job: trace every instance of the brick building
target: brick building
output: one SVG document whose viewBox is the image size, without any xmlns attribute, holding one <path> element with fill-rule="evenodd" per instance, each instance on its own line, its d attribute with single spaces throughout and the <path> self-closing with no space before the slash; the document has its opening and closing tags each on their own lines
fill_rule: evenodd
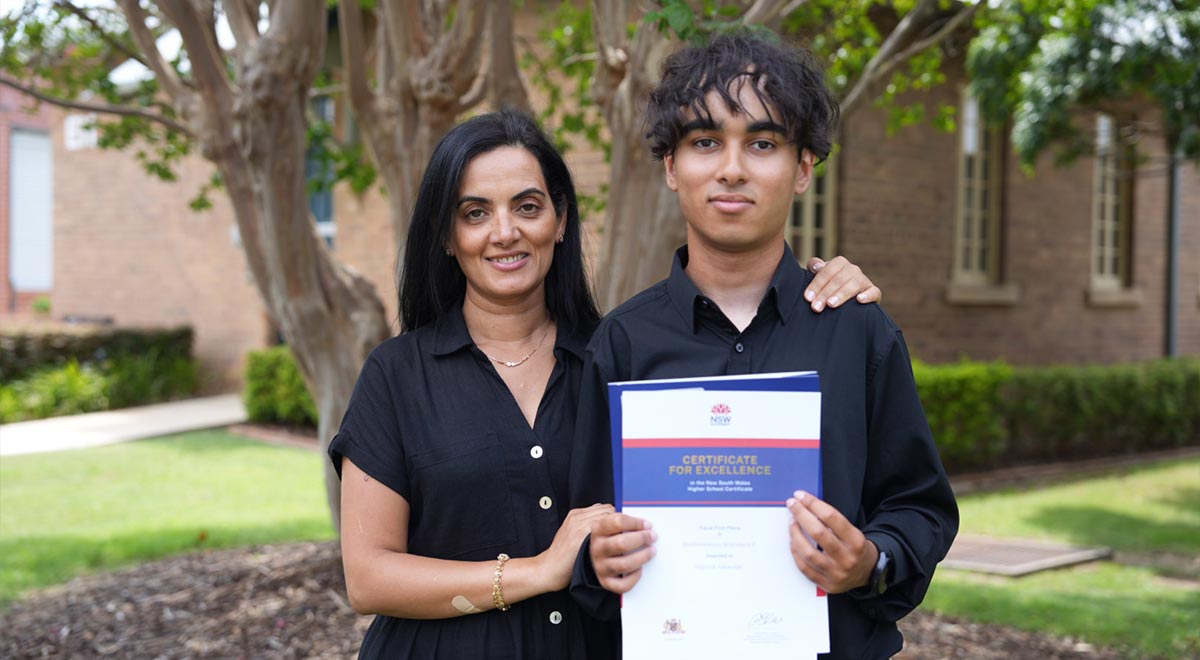
<svg viewBox="0 0 1200 660">
<path fill-rule="evenodd" d="M 954 134 L 921 124 L 887 135 L 885 112 L 868 107 L 846 119 L 839 150 L 812 191 L 796 203 L 790 235 L 797 254 L 844 254 L 863 267 L 884 290 L 886 307 L 903 328 L 914 356 L 932 362 L 1000 358 L 1016 364 L 1106 362 L 1148 359 L 1165 354 L 1168 184 L 1165 148 L 1160 135 L 1143 134 L 1132 151 L 1125 148 L 1126 127 L 1154 123 L 1151 109 L 1117 118 L 1080 112 L 1078 119 L 1106 147 L 1061 169 L 1045 157 L 1032 177 L 1020 169 L 1001 132 L 977 122 L 958 71 L 947 71 L 951 81 L 930 93 L 926 103 L 951 103 L 960 106 L 959 130 Z M 49 295 L 54 317 L 109 318 L 121 325 L 193 325 L 197 349 L 216 388 L 238 382 L 244 352 L 273 342 L 273 334 L 241 254 L 230 208 L 218 193 L 213 210 L 192 213 L 185 204 L 212 172 L 198 157 L 185 163 L 175 184 L 150 179 L 131 154 L 97 150 L 86 129 L 87 117 L 44 108 L 34 115 L 14 92 L 0 88 L 0 321 L 28 315 L 33 297 Z M 361 198 L 341 187 L 312 203 L 337 256 L 370 277 L 395 317 L 395 265 L 384 201 L 374 191 Z M 1190 162 L 1183 167 L 1177 336 L 1178 353 L 1200 355 L 1200 171 Z M 14 141 L 41 151 L 40 175 L 50 177 L 50 218 L 42 210 L 37 223 L 52 222 L 51 245 L 42 247 L 24 235 L 29 202 L 13 200 L 13 190 L 29 192 L 27 159 L 13 150 Z M 583 189 L 594 190 L 606 175 L 600 155 L 579 151 L 567 157 Z M 50 259 L 31 282 L 27 263 Z"/>
</svg>

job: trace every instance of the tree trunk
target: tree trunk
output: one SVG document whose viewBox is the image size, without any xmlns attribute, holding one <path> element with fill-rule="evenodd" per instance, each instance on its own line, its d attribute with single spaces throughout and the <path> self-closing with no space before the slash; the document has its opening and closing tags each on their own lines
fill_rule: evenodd
<svg viewBox="0 0 1200 660">
<path fill-rule="evenodd" d="M 234 204 L 238 225 L 245 241 L 246 254 L 267 308 L 290 346 L 318 409 L 321 448 L 326 449 L 344 413 L 356 378 L 367 353 L 390 334 L 382 304 L 370 283 L 335 262 L 316 231 L 309 208 L 304 167 L 307 135 L 305 114 L 309 84 L 315 76 L 324 45 L 324 25 L 288 28 L 288 23 L 320 15 L 320 0 L 312 0 L 310 16 L 284 10 L 272 18 L 277 21 L 241 63 L 239 92 L 230 114 L 222 117 L 219 108 L 210 111 L 230 123 L 228 132 L 217 132 L 208 149 L 220 167 Z M 341 491 L 330 461 L 324 461 L 325 481 L 332 519 L 338 527 Z"/>
<path fill-rule="evenodd" d="M 649 93 L 658 80 L 658 69 L 671 43 L 667 36 L 650 27 L 642 26 L 631 42 L 626 35 L 626 3 L 612 0 L 595 3 L 595 26 L 600 54 L 594 88 L 612 136 L 612 154 L 609 177 L 609 199 L 604 228 L 604 240 L 596 286 L 599 303 L 606 312 L 668 274 L 672 252 L 685 241 L 686 228 L 675 194 L 666 186 L 663 165 L 651 157 L 642 132 L 642 116 Z"/>
<path fill-rule="evenodd" d="M 604 258 L 596 288 L 602 310 L 609 311 L 639 291 L 668 275 L 672 252 L 685 241 L 686 227 L 675 193 L 665 185 L 663 164 L 652 158 L 638 130 L 635 126 L 620 138 L 614 137 L 610 178 L 610 193 L 604 239 Z"/>
</svg>

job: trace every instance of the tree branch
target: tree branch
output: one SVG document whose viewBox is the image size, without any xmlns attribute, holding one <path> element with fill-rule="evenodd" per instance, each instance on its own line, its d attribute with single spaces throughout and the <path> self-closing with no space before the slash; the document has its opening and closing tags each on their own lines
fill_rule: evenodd
<svg viewBox="0 0 1200 660">
<path fill-rule="evenodd" d="M 882 77 L 881 68 L 885 66 L 894 67 L 888 64 L 906 45 L 910 44 L 918 33 L 938 9 L 938 0 L 922 0 L 919 4 L 904 17 L 888 36 L 874 57 L 868 62 L 858 80 L 841 101 L 843 117 L 849 114 L 856 108 L 865 93 Z"/>
<path fill-rule="evenodd" d="M 95 112 L 113 115 L 138 117 L 159 123 L 169 129 L 194 138 L 193 133 L 183 125 L 169 118 L 134 107 L 76 101 L 53 96 L 0 73 L 0 84 L 4 85 L 44 102 L 60 107 L 88 112 Z"/>
<path fill-rule="evenodd" d="M 786 16 L 799 8 L 808 2 L 808 0 L 792 0 L 781 10 L 780 15 L 782 16 Z"/>
<path fill-rule="evenodd" d="M 956 14 L 932 35 L 914 43 L 879 68 L 876 75 L 877 79 L 884 77 L 897 66 L 919 53 L 943 41 L 966 21 L 975 15 L 981 2 L 963 10 Z"/>
<path fill-rule="evenodd" d="M 100 23 L 81 8 L 66 0 L 57 0 L 56 5 L 68 11 L 89 25 L 97 34 L 103 40 L 119 52 L 149 68 L 152 68 L 141 55 L 106 31 Z"/>
<path fill-rule="evenodd" d="M 753 4 L 745 13 L 742 18 L 746 24 L 764 24 L 779 15 L 783 0 L 756 0 Z"/>
<path fill-rule="evenodd" d="M 199 13 L 195 5 L 187 0 L 163 0 L 158 5 L 179 32 L 191 64 L 192 77 L 201 89 L 206 102 L 219 101 L 221 112 L 228 111 L 232 106 L 232 84 L 228 76 L 223 52 L 216 42 L 210 19 L 206 21 Z M 137 0 L 121 0 L 125 3 L 136 4 Z"/>
<path fill-rule="evenodd" d="M 228 22 L 236 40 L 239 56 L 255 47 L 260 35 L 258 31 L 256 12 L 252 13 L 252 6 L 243 0 L 229 0 L 223 3 Z"/>
<path fill-rule="evenodd" d="M 188 100 L 187 91 L 174 69 L 165 61 L 157 47 L 156 40 L 154 36 L 146 25 L 146 16 L 137 0 L 118 0 L 128 22 L 134 41 L 145 56 L 146 64 L 154 73 L 161 87 L 177 108 L 182 107 Z"/>
<path fill-rule="evenodd" d="M 481 47 L 483 41 L 487 10 L 483 3 L 478 0 L 459 0 L 453 23 L 449 32 L 439 36 L 435 51 L 444 64 L 442 69 L 454 83 L 454 89 L 461 95 L 466 93 L 478 76 Z"/>
<path fill-rule="evenodd" d="M 365 42 L 361 7 L 357 0 L 342 0 L 338 5 L 343 73 L 348 91 L 349 100 L 360 122 L 370 121 L 370 116 L 373 111 L 375 96 L 369 86 L 366 71 Z"/>
<path fill-rule="evenodd" d="M 595 36 L 598 56 L 592 93 L 598 104 L 607 109 L 612 101 L 617 89 L 626 76 L 629 59 L 629 44 L 623 28 L 627 23 L 627 3 L 623 0 L 593 0 L 593 28 Z M 639 38 L 648 27 L 642 26 L 638 30 Z"/>
<path fill-rule="evenodd" d="M 488 2 L 490 43 L 490 72 L 487 76 L 494 106 L 498 108 L 514 107 L 528 112 L 531 108 L 526 87 L 519 68 L 514 47 L 513 7 L 511 2 Z"/>
</svg>

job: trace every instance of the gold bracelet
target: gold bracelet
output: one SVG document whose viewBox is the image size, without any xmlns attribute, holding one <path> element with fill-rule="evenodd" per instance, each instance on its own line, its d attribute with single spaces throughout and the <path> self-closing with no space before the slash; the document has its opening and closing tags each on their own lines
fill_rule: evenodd
<svg viewBox="0 0 1200 660">
<path fill-rule="evenodd" d="M 493 602 L 497 610 L 502 611 L 508 611 L 511 607 L 505 603 L 502 592 L 501 581 L 504 564 L 511 558 L 505 553 L 500 553 L 497 558 L 497 564 L 494 572 L 494 576 L 492 586 L 492 596 Z"/>
</svg>

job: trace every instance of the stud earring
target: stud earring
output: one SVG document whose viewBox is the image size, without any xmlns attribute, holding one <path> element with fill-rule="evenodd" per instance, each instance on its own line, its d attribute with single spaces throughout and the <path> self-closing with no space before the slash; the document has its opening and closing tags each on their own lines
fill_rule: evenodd
<svg viewBox="0 0 1200 660">
<path fill-rule="evenodd" d="M 564 234 L 559 234 L 557 237 L 556 242 L 561 244 L 564 240 Z"/>
<path fill-rule="evenodd" d="M 445 254 L 448 256 L 453 256 L 453 252 L 451 248 L 445 248 Z"/>
</svg>

